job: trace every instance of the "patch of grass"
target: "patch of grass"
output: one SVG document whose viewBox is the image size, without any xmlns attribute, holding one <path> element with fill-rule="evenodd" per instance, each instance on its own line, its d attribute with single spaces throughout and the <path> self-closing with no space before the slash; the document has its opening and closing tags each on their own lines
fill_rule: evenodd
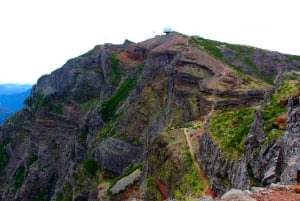
<svg viewBox="0 0 300 201">
<path fill-rule="evenodd" d="M 265 106 L 263 114 L 264 126 L 264 131 L 267 137 L 267 141 L 266 142 L 267 144 L 274 140 L 275 140 L 282 136 L 283 132 L 284 131 L 277 128 L 274 128 L 272 124 L 273 124 L 277 117 L 278 117 L 283 114 L 287 114 L 287 108 L 285 107 L 280 106 L 280 100 L 287 98 L 292 95 L 297 94 L 299 91 L 299 80 L 285 80 L 283 82 L 279 88 L 272 96 L 269 104 Z"/>
<path fill-rule="evenodd" d="M 86 146 L 86 142 L 89 131 L 89 128 L 87 127 L 77 135 L 76 139 L 77 143 L 83 146 L 84 147 Z"/>
<path fill-rule="evenodd" d="M 109 73 L 109 78 L 110 76 L 112 86 L 116 87 L 120 83 L 122 75 L 122 72 L 120 66 L 120 62 L 118 58 L 117 59 L 117 55 L 113 55 L 111 58 L 111 63 L 112 63 L 110 72 Z"/>
<path fill-rule="evenodd" d="M 28 161 L 28 165 L 31 166 L 34 162 L 38 160 L 38 156 L 36 155 L 31 154 L 29 157 Z"/>
<path fill-rule="evenodd" d="M 253 62 L 253 60 L 249 57 L 245 57 L 244 59 L 244 63 L 245 63 L 249 66 L 256 68 L 256 67 Z"/>
<path fill-rule="evenodd" d="M 108 101 L 104 102 L 100 110 L 100 114 L 101 114 L 103 120 L 106 122 L 110 121 L 114 116 L 115 112 L 116 109 L 120 102 L 126 98 L 131 90 L 135 87 L 137 81 L 130 78 L 127 78 L 122 84 L 115 94 L 111 97 Z"/>
<path fill-rule="evenodd" d="M 57 193 L 56 196 L 55 201 L 63 201 L 64 197 L 62 193 Z"/>
<path fill-rule="evenodd" d="M 250 164 L 248 163 L 246 167 L 247 167 L 247 171 L 250 179 L 250 185 L 253 186 L 261 186 L 261 182 L 260 182 L 255 178 L 254 171 Z"/>
<path fill-rule="evenodd" d="M 201 124 L 197 121 L 189 121 L 191 122 L 187 122 L 178 126 L 177 128 L 190 128 L 197 129 L 201 128 Z"/>
<path fill-rule="evenodd" d="M 75 182 L 74 188 L 75 194 L 80 194 L 83 192 L 89 191 L 92 189 L 96 189 L 99 183 L 100 179 L 100 175 L 102 171 L 102 169 L 100 165 L 93 160 L 91 159 L 87 159 L 87 160 L 78 165 L 73 173 L 74 182 Z"/>
<path fill-rule="evenodd" d="M 295 60 L 300 62 L 300 56 L 295 55 L 291 57 L 294 59 L 295 59 Z"/>
<path fill-rule="evenodd" d="M 264 89 L 269 88 L 272 86 L 270 85 L 269 85 L 265 82 L 258 79 L 256 79 L 248 75 L 240 70 L 237 70 L 235 73 L 236 77 L 240 79 L 243 83 L 243 85 L 244 85 L 249 88 L 250 87 L 256 89 Z"/>
<path fill-rule="evenodd" d="M 189 74 L 196 77 L 200 79 L 203 79 L 209 76 L 209 73 L 204 70 L 203 69 L 191 66 L 187 66 L 189 65 L 185 66 L 184 66 L 178 69 L 178 72 L 185 73 L 185 74 Z"/>
<path fill-rule="evenodd" d="M 72 92 L 74 98 L 77 102 L 82 103 L 86 102 L 97 97 L 98 97 L 98 89 L 86 82 L 83 83 L 79 85 L 79 86 L 74 89 L 76 90 Z"/>
<path fill-rule="evenodd" d="M 220 179 L 221 185 L 227 189 L 229 189 L 230 185 L 230 180 L 226 177 Z"/>
<path fill-rule="evenodd" d="M 63 105 L 62 104 L 58 104 L 56 105 L 52 105 L 51 110 L 52 111 L 56 114 L 61 115 L 63 114 Z"/>
<path fill-rule="evenodd" d="M 190 41 L 191 44 L 200 49 L 202 49 L 206 51 L 213 56 L 222 60 L 223 60 L 223 56 L 219 48 L 217 47 L 222 44 L 224 44 L 217 41 L 205 39 L 200 37 L 193 37 Z"/>
<path fill-rule="evenodd" d="M 212 137 L 215 142 L 222 151 L 228 155 L 235 159 L 236 158 L 241 157 L 244 153 L 244 143 L 247 135 L 250 129 L 250 125 L 254 119 L 253 114 L 254 110 L 253 108 L 233 109 L 228 109 L 227 110 L 218 112 L 211 117 L 210 126 L 209 130 Z"/>
<path fill-rule="evenodd" d="M 199 179 L 199 177 L 196 168 L 195 168 L 192 160 L 190 154 L 188 154 L 187 157 L 189 157 L 185 160 L 189 161 L 189 163 L 185 165 L 188 165 L 190 167 L 183 177 L 181 182 L 182 184 L 176 189 L 174 193 L 176 199 L 183 200 L 188 196 L 186 195 L 199 195 L 200 192 L 204 190 L 204 188 L 203 184 Z"/>
<path fill-rule="evenodd" d="M 127 78 L 121 85 L 113 96 L 108 100 L 103 103 L 100 110 L 100 115 L 101 113 L 102 119 L 106 122 L 108 122 L 113 119 L 116 118 L 115 112 L 120 102 L 122 101 L 129 95 L 130 91 L 134 89 L 136 85 L 140 75 L 144 66 L 144 63 L 141 63 L 137 68 L 133 74 L 133 75 L 127 77 Z"/>
<path fill-rule="evenodd" d="M 96 99 L 92 99 L 87 101 L 80 104 L 80 108 L 84 111 L 87 112 L 91 109 L 94 108 L 100 104 L 100 99 L 98 98 L 94 98 Z"/>
<path fill-rule="evenodd" d="M 112 136 L 116 134 L 115 122 L 112 121 L 110 122 L 109 123 L 105 125 L 105 127 L 100 130 L 100 131 L 97 135 L 96 139 L 94 143 L 96 144 L 102 141 L 102 139 L 104 139 Z"/>
<path fill-rule="evenodd" d="M 199 179 L 197 171 L 190 154 L 183 129 L 173 129 L 162 133 L 158 136 L 153 145 L 152 149 L 149 154 L 148 160 L 149 168 L 150 175 L 158 179 L 168 186 L 170 193 L 174 193 L 174 198 L 181 200 L 185 200 L 186 197 L 191 196 L 199 196 L 204 188 L 203 182 Z"/>
<path fill-rule="evenodd" d="M 42 107 L 43 108 L 47 107 L 49 104 L 49 98 L 45 96 L 40 92 L 38 92 L 35 97 L 30 97 L 25 100 L 25 104 L 26 104 L 31 107 L 34 112 L 35 112 L 40 108 Z"/>
<path fill-rule="evenodd" d="M 46 189 L 44 189 L 40 191 L 30 200 L 33 201 L 44 201 L 48 200 L 48 190 Z"/>
<path fill-rule="evenodd" d="M 18 189 L 23 183 L 25 176 L 25 167 L 23 166 L 21 166 L 17 168 L 13 176 L 13 184 L 16 189 Z"/>
<path fill-rule="evenodd" d="M 253 75 L 262 80 L 270 84 L 273 84 L 273 77 L 269 77 L 263 76 L 261 74 L 260 69 L 257 68 L 253 61 L 253 59 L 251 56 L 253 53 L 254 48 L 249 46 L 232 44 L 225 43 L 212 40 L 206 39 L 199 37 L 198 38 L 194 37 L 190 40 L 190 43 L 199 49 L 205 50 L 207 52 L 211 55 L 220 60 L 221 60 L 233 68 L 239 71 L 246 71 L 240 66 L 235 66 L 232 61 L 231 61 L 223 55 L 219 47 L 222 46 L 230 50 L 234 53 L 234 61 L 239 61 L 245 64 L 251 68 L 252 70 L 252 75 Z"/>
<path fill-rule="evenodd" d="M 63 193 L 59 193 L 56 197 L 55 201 L 72 201 L 73 199 L 73 192 L 72 185 L 68 182 L 66 182 L 63 188 L 64 193 L 62 194 Z"/>
<path fill-rule="evenodd" d="M 155 181 L 153 177 L 147 177 L 146 182 L 146 186 L 145 191 L 147 195 L 147 198 L 150 200 L 162 200 L 160 194 L 160 193 L 157 189 L 155 183 Z"/>
<path fill-rule="evenodd" d="M 229 49 L 233 50 L 234 51 L 236 55 L 236 59 L 240 59 L 244 57 L 246 54 L 247 56 L 252 54 L 254 49 L 255 48 L 243 45 L 230 44 L 226 43 L 226 47 Z M 251 62 L 252 64 L 252 61 Z"/>
<path fill-rule="evenodd" d="M 91 159 L 87 159 L 87 160 L 83 162 L 82 166 L 84 169 L 87 175 L 91 176 L 95 175 L 97 171 L 101 170 L 101 166 L 93 160 Z"/>
</svg>

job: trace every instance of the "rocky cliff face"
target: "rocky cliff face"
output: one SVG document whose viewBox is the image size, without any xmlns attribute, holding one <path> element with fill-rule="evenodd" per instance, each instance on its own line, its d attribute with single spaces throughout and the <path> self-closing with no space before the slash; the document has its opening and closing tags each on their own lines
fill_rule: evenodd
<svg viewBox="0 0 300 201">
<path fill-rule="evenodd" d="M 299 57 L 245 47 L 214 42 L 200 38 L 185 36 L 176 32 L 137 43 L 126 41 L 121 45 L 106 44 L 97 46 L 85 54 L 70 60 L 63 66 L 50 74 L 40 78 L 25 103 L 25 108 L 16 114 L 0 128 L 0 200 L 32 200 L 129 200 L 134 198 L 148 200 L 161 200 L 169 198 L 185 199 L 189 196 L 197 197 L 206 187 L 199 177 L 190 153 L 196 153 L 198 162 L 209 179 L 211 190 L 217 194 L 221 194 L 231 187 L 245 189 L 253 185 L 266 185 L 272 182 L 293 183 L 299 167 L 299 144 L 297 140 L 299 131 L 299 95 L 285 100 L 295 93 L 299 83 Z M 121 193 L 115 196 L 110 189 L 118 180 L 130 174 L 137 169 L 141 169 L 142 175 L 137 183 L 130 185 Z M 190 128 L 199 138 L 192 136 L 195 151 L 189 151 L 182 128 Z M 276 118 L 287 111 L 284 106 L 273 112 L 273 109 L 279 99 L 283 105 L 288 102 L 288 120 L 283 122 Z M 281 75 L 281 79 L 275 79 L 275 73 Z M 275 80 L 275 85 L 265 82 Z M 225 119 L 226 115 L 232 115 L 231 119 Z M 269 79 L 263 81 L 260 75 Z M 196 133 L 204 133 L 201 137 Z M 228 136 L 222 135 L 228 131 Z"/>
</svg>

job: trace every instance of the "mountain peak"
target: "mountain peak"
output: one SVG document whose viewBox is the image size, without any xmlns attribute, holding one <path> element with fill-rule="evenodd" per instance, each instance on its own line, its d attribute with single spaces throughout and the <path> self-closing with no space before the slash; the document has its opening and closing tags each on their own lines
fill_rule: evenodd
<svg viewBox="0 0 300 201">
<path fill-rule="evenodd" d="M 109 44 L 99 45 L 82 55 L 69 60 L 60 68 L 40 78 L 25 103 L 25 108 L 7 121 L 0 129 L 0 159 L 0 193 L 2 200 L 116 200 L 140 199 L 145 200 L 159 200 L 175 198 L 181 201 L 188 198 L 197 199 L 203 194 L 214 196 L 220 196 L 231 188 L 248 189 L 254 185 L 267 185 L 279 181 L 289 184 L 295 184 L 297 158 L 293 151 L 299 149 L 292 140 L 299 139 L 298 125 L 300 57 L 240 45 L 236 45 L 209 40 L 195 36 L 187 36 L 173 31 L 165 35 L 159 35 L 141 42 L 133 43 L 127 40 L 122 44 Z"/>
</svg>

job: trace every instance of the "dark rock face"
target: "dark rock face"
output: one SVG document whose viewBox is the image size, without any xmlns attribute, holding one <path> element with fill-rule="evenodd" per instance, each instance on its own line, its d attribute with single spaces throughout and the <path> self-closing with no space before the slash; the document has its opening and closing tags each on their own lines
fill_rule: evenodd
<svg viewBox="0 0 300 201">
<path fill-rule="evenodd" d="M 41 93 L 46 96 L 50 95 L 67 96 L 72 96 L 76 99 L 84 101 L 84 97 L 81 97 L 83 91 L 90 94 L 84 94 L 90 98 L 98 96 L 102 83 L 101 79 L 99 79 L 99 73 L 82 69 L 70 68 L 64 67 L 55 71 L 51 75 L 45 76 L 39 79 L 38 84 L 34 88 L 34 94 Z"/>
<path fill-rule="evenodd" d="M 87 133 L 87 135 L 86 144 L 88 148 L 92 148 L 92 143 L 94 142 L 97 132 L 105 126 L 105 124 L 104 122 L 99 115 L 97 111 L 98 110 L 91 110 L 83 119 L 83 121 L 80 126 L 80 130 L 85 133 Z"/>
<path fill-rule="evenodd" d="M 224 194 L 228 190 L 231 188 L 244 189 L 248 189 L 250 186 L 250 182 L 248 178 L 248 174 L 246 166 L 246 160 L 244 159 L 233 160 L 223 155 L 219 148 L 214 143 L 208 133 L 206 133 L 200 137 L 199 142 L 200 156 L 199 154 L 198 160 L 200 161 L 201 167 L 206 174 L 210 179 L 210 184 L 212 191 L 220 195 Z"/>
<path fill-rule="evenodd" d="M 96 149 L 94 155 L 94 159 L 98 162 L 107 170 L 114 173 L 119 174 L 123 173 L 124 169 L 130 165 L 135 165 L 142 161 L 141 160 L 143 153 L 143 149 L 141 146 L 135 145 L 129 143 L 116 138 L 110 138 L 103 140 L 100 144 Z"/>
<path fill-rule="evenodd" d="M 280 177 L 280 182 L 284 184 L 297 184 L 297 175 L 300 170 L 300 115 L 300 95 L 293 97 L 289 100 L 288 106 L 289 108 L 289 118 L 287 122 L 286 130 L 280 142 L 282 150 L 281 148 L 283 158 L 282 161 L 282 168 L 281 166 L 282 173 Z"/>
</svg>

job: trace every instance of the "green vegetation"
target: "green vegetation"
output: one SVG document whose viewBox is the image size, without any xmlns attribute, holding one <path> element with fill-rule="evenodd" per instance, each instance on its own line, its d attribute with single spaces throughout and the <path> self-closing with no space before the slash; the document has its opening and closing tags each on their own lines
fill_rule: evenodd
<svg viewBox="0 0 300 201">
<path fill-rule="evenodd" d="M 223 60 L 223 56 L 218 46 L 222 45 L 224 43 L 217 42 L 219 41 L 210 40 L 199 37 L 197 38 L 193 37 L 190 42 L 192 44 L 198 48 L 201 49 L 203 49 L 209 53 L 213 56 L 222 60 Z"/>
<path fill-rule="evenodd" d="M 97 135 L 93 145 L 95 146 L 96 145 L 104 139 L 112 136 L 116 134 L 115 121 L 113 120 L 109 122 L 105 125 L 106 126 L 102 128 Z"/>
<path fill-rule="evenodd" d="M 49 101 L 43 94 L 39 92 L 36 96 L 35 98 L 31 97 L 30 96 L 27 100 L 26 98 L 25 104 L 26 104 L 32 108 L 34 110 L 32 111 L 37 111 L 37 109 L 41 107 L 45 107 L 49 102 Z"/>
<path fill-rule="evenodd" d="M 86 174 L 90 176 L 91 176 L 95 175 L 97 171 L 101 170 L 101 166 L 97 164 L 94 160 L 90 159 L 87 159 L 87 160 L 83 162 L 82 166 L 85 171 Z"/>
<path fill-rule="evenodd" d="M 5 147 L 6 149 L 6 145 L 7 145 L 11 142 L 10 138 L 6 138 L 0 146 L 0 175 L 4 174 L 5 168 L 6 167 L 8 163 L 10 158 L 9 159 L 9 155 L 6 152 Z"/>
<path fill-rule="evenodd" d="M 31 166 L 34 162 L 38 160 L 38 156 L 37 155 L 31 154 L 28 159 L 28 165 Z"/>
<path fill-rule="evenodd" d="M 79 86 L 74 89 L 77 89 L 73 92 L 73 96 L 76 101 L 80 103 L 82 103 L 90 100 L 96 98 L 94 97 L 98 97 L 98 90 L 96 89 L 88 83 L 86 82 L 83 83 L 79 85 Z"/>
<path fill-rule="evenodd" d="M 87 101 L 80 104 L 80 108 L 84 111 L 87 112 L 91 109 L 97 107 L 100 103 L 100 99 L 98 98 L 94 98 L 96 99 L 91 99 Z"/>
<path fill-rule="evenodd" d="M 250 124 L 251 124 L 253 120 L 253 116 L 254 108 L 233 109 L 228 109 L 227 110 L 218 112 L 212 116 L 209 130 L 213 139 L 220 149 L 225 153 L 233 158 L 241 157 L 244 153 L 244 144 L 245 140 L 250 128 Z"/>
<path fill-rule="evenodd" d="M 248 87 L 247 88 L 251 87 L 249 88 L 258 89 L 266 89 L 271 87 L 271 85 L 269 85 L 266 83 L 260 80 L 254 78 L 239 70 L 238 69 L 235 73 L 235 75 L 238 79 L 242 81 L 244 86 Z"/>
<path fill-rule="evenodd" d="M 282 136 L 283 132 L 283 130 L 278 129 L 280 128 L 273 127 L 273 124 L 278 117 L 283 114 L 287 114 L 287 108 L 284 106 L 280 106 L 280 101 L 285 99 L 292 95 L 297 94 L 299 91 L 299 80 L 285 80 L 281 85 L 279 88 L 272 96 L 269 104 L 265 106 L 263 116 L 264 122 L 264 130 L 267 137 L 267 141 L 266 142 L 267 144 L 274 140 L 275 140 Z"/>
<path fill-rule="evenodd" d="M 179 72 L 187 74 L 189 74 L 196 77 L 201 79 L 205 78 L 209 76 L 209 73 L 206 71 L 200 68 L 195 67 L 191 66 L 184 66 L 180 68 L 179 67 L 178 72 Z"/>
<path fill-rule="evenodd" d="M 254 48 L 252 47 L 247 46 L 243 45 L 230 44 L 226 43 L 226 47 L 234 51 L 235 53 L 235 55 L 236 59 L 241 60 L 243 58 L 244 58 L 244 62 L 245 60 L 247 64 L 248 63 L 251 67 L 253 63 L 251 59 L 252 58 L 247 57 L 243 57 L 245 56 L 251 55 L 253 52 Z"/>
<path fill-rule="evenodd" d="M 116 87 L 120 83 L 121 79 L 122 72 L 120 66 L 120 62 L 118 58 L 117 59 L 117 55 L 113 55 L 111 58 L 111 60 L 112 64 L 111 69 L 109 73 L 109 78 L 110 76 L 112 86 Z"/>
<path fill-rule="evenodd" d="M 25 176 L 25 167 L 23 166 L 21 166 L 17 168 L 13 176 L 13 183 L 14 187 L 18 189 L 23 183 Z"/>
<path fill-rule="evenodd" d="M 52 111 L 56 114 L 61 115 L 63 114 L 63 108 L 62 104 L 57 104 L 59 105 L 52 105 L 51 110 Z"/>
<path fill-rule="evenodd" d="M 158 191 L 156 187 L 154 178 L 152 177 L 147 177 L 146 184 L 145 192 L 147 193 L 147 198 L 150 200 L 162 200 L 161 195 L 160 197 L 160 192 Z"/>
<path fill-rule="evenodd" d="M 220 179 L 220 183 L 223 184 L 221 185 L 227 189 L 229 189 L 230 185 L 230 180 L 226 177 L 224 177 Z"/>
<path fill-rule="evenodd" d="M 300 62 L 300 56 L 294 55 L 293 54 L 292 58 L 295 59 L 295 60 Z M 300 67 L 299 65 L 298 67 Z"/>
<path fill-rule="evenodd" d="M 263 76 L 261 74 L 260 69 L 257 68 L 253 61 L 253 59 L 251 56 L 253 52 L 254 48 L 249 46 L 241 45 L 230 44 L 216 41 L 202 38 L 200 37 L 193 37 L 190 42 L 193 45 L 199 49 L 205 50 L 206 51 L 211 55 L 220 60 L 221 60 L 226 63 L 233 68 L 238 71 L 244 71 L 242 67 L 233 65 L 232 61 L 230 61 L 225 57 L 223 55 L 219 47 L 222 46 L 233 51 L 234 55 L 234 60 L 239 61 L 245 64 L 252 69 L 252 74 L 256 76 L 258 78 L 270 84 L 273 84 L 273 77 L 269 77 Z"/>
<path fill-rule="evenodd" d="M 44 189 L 40 191 L 30 200 L 33 201 L 44 201 L 48 200 L 48 189 Z"/>
<path fill-rule="evenodd" d="M 136 82 L 137 81 L 130 78 L 127 78 L 122 84 L 115 94 L 107 101 L 103 103 L 103 104 L 100 111 L 102 118 L 105 122 L 107 122 L 109 121 L 114 117 L 115 111 L 118 105 L 123 99 L 127 97 L 130 91 L 135 87 Z"/>
<path fill-rule="evenodd" d="M 174 193 L 174 198 L 180 200 L 185 200 L 189 196 L 199 196 L 204 188 L 203 182 L 199 178 L 197 171 L 195 167 L 186 142 L 186 138 L 184 134 L 182 129 L 176 129 L 172 130 L 166 131 L 159 136 L 153 144 L 152 150 L 148 158 L 149 170 L 152 174 L 155 183 L 155 178 L 167 185 L 170 191 Z M 149 192 L 155 193 L 157 190 L 155 186 L 153 186 L 152 178 L 150 176 L 147 186 Z"/>
<path fill-rule="evenodd" d="M 58 193 L 55 199 L 55 201 L 72 201 L 73 199 L 73 190 L 71 185 L 68 181 L 67 184 L 66 182 L 63 189 L 64 193 L 62 194 L 63 193 Z"/>
<path fill-rule="evenodd" d="M 54 113 L 55 114 L 62 115 L 63 113 L 63 105 L 60 103 L 56 105 L 56 104 L 50 102 L 50 97 L 43 94 L 39 92 L 36 96 L 37 97 L 33 98 L 31 97 L 26 100 L 25 103 L 32 108 L 35 113 L 38 109 L 43 108 Z"/>
<path fill-rule="evenodd" d="M 96 188 L 99 183 L 100 179 L 100 174 L 102 170 L 101 166 L 98 163 L 91 159 L 87 159 L 87 160 L 78 165 L 78 166 L 74 172 L 73 175 L 73 177 L 75 181 L 75 185 L 76 189 L 74 189 L 75 191 L 75 193 L 80 193 L 89 189 Z"/>
<path fill-rule="evenodd" d="M 79 132 L 76 138 L 77 143 L 83 146 L 84 147 L 86 147 L 86 142 L 89 131 L 89 129 L 87 126 L 83 131 Z"/>
<path fill-rule="evenodd" d="M 100 111 L 102 118 L 105 122 L 107 122 L 113 119 L 115 115 L 115 112 L 120 102 L 126 98 L 131 90 L 135 88 L 137 81 L 138 77 L 140 74 L 144 65 L 145 64 L 141 64 L 137 69 L 133 76 L 131 77 L 129 76 L 121 85 L 113 96 L 108 100 L 102 104 Z"/>
<path fill-rule="evenodd" d="M 188 196 L 186 195 L 199 195 L 200 192 L 204 190 L 203 182 L 199 181 L 199 177 L 196 169 L 194 165 L 190 154 L 188 154 L 187 157 L 188 164 L 184 164 L 190 167 L 189 169 L 183 177 L 181 183 L 183 184 L 177 187 L 179 188 L 174 190 L 176 191 L 174 192 L 175 196 L 176 199 L 183 200 Z"/>
</svg>

